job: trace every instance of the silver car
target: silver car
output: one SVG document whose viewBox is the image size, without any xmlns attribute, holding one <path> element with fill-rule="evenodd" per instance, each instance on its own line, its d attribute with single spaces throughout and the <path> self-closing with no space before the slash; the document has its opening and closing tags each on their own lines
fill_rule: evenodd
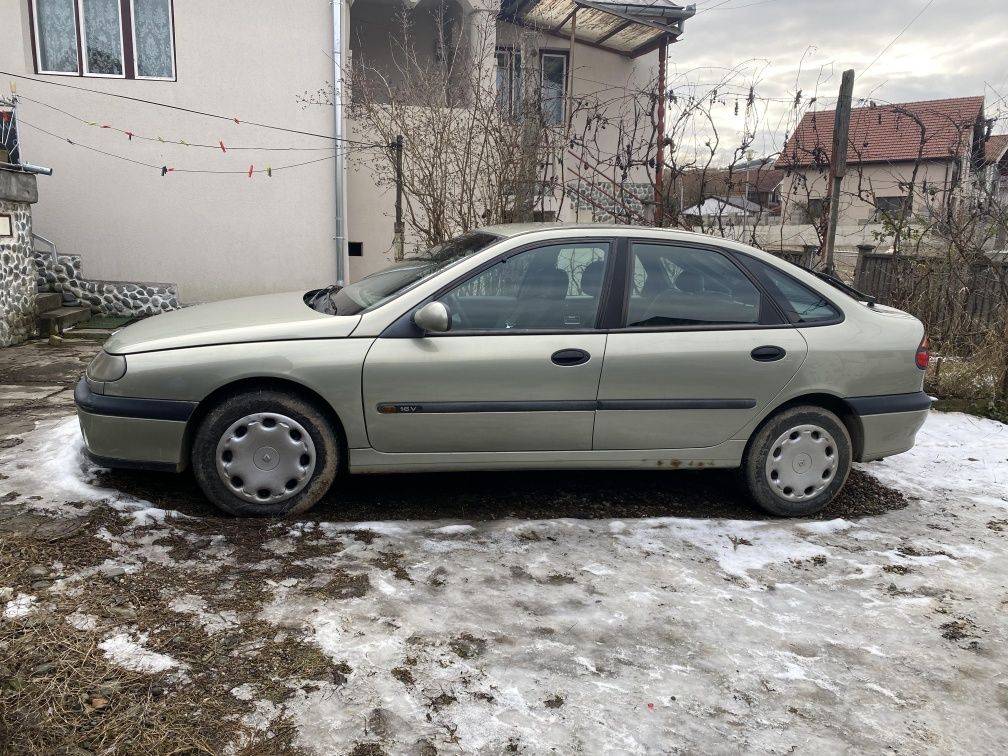
<svg viewBox="0 0 1008 756">
<path fill-rule="evenodd" d="M 622 226 L 514 226 L 481 228 L 347 286 L 205 304 L 139 322 L 112 335 L 78 384 L 75 397 L 87 452 L 102 465 L 180 471 L 190 465 L 207 498 L 233 515 L 274 516 L 304 512 L 323 496 L 340 473 L 553 468 L 662 469 L 739 468 L 754 502 L 775 515 L 809 515 L 823 508 L 843 488 L 853 461 L 873 460 L 910 449 L 931 405 L 921 386 L 928 356 L 922 323 L 904 312 L 881 306 L 835 280 L 797 267 L 751 247 L 686 232 Z"/>
</svg>

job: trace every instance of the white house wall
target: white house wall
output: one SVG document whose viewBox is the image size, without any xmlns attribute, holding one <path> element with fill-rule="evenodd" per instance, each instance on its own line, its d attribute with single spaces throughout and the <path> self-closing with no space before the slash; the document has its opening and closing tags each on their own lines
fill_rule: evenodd
<svg viewBox="0 0 1008 756">
<path fill-rule="evenodd" d="M 81 255 L 85 274 L 90 278 L 178 282 L 181 300 L 189 302 L 282 290 L 301 289 L 335 280 L 334 161 L 247 178 L 248 165 L 278 167 L 331 154 L 325 151 L 299 152 L 222 151 L 141 141 L 113 131 L 87 126 L 28 100 L 39 100 L 99 124 L 109 124 L 140 134 L 211 145 L 329 147 L 330 142 L 27 81 L 20 81 L 23 160 L 53 167 L 53 176 L 39 179 L 40 202 L 33 208 L 33 230 L 57 242 L 61 252 Z M 263 0 L 174 0 L 177 81 L 167 82 L 34 74 L 26 0 L 0 0 L 0 69 L 54 82 L 158 101 L 326 135 L 333 134 L 333 111 L 327 107 L 301 107 L 296 96 L 332 81 L 332 23 L 328 1 L 280 3 Z M 157 166 L 238 171 L 235 175 L 168 173 L 116 160 L 66 143 L 63 138 Z M 56 139 L 32 129 L 30 123 L 60 136 Z"/>
</svg>

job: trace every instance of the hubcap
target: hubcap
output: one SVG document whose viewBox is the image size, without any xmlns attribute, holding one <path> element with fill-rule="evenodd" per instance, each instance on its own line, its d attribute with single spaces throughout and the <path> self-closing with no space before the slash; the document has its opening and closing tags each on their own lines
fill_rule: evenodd
<svg viewBox="0 0 1008 756">
<path fill-rule="evenodd" d="M 282 502 L 298 494 L 310 481 L 316 465 L 315 447 L 307 430 L 296 421 L 282 414 L 266 412 L 246 416 L 235 422 L 224 432 L 216 447 L 216 466 L 221 479 L 231 492 L 248 502 L 260 504 L 269 504 Z"/>
<path fill-rule="evenodd" d="M 802 501 L 812 498 L 827 488 L 835 477 L 839 458 L 835 439 L 824 429 L 811 423 L 795 427 L 785 432 L 774 443 L 767 457 L 765 468 L 766 479 L 777 496 L 787 501 Z"/>
</svg>

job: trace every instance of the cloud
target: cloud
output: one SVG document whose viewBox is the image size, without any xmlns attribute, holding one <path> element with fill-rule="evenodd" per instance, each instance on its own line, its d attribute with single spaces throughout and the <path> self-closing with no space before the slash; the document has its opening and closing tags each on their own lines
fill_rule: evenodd
<svg viewBox="0 0 1008 756">
<path fill-rule="evenodd" d="M 985 0 L 937 0 L 879 57 L 884 49 L 925 5 L 927 0 L 733 0 L 714 8 L 723 0 L 697 0 L 697 16 L 687 21 L 684 36 L 669 51 L 671 85 L 686 80 L 712 85 L 725 77 L 725 70 L 739 67 L 741 73 L 719 92 L 726 104 L 712 107 L 714 120 L 723 144 L 739 143 L 745 119 L 734 115 L 734 102 L 753 83 L 765 109 L 753 148 L 758 155 L 778 150 L 797 117 L 792 104 L 799 89 L 805 106 L 812 96 L 818 97 L 815 109 L 832 109 L 843 69 L 855 69 L 855 106 L 861 101 L 898 102 L 985 94 L 988 117 L 996 117 L 995 131 L 1008 132 L 1008 3 Z"/>
</svg>

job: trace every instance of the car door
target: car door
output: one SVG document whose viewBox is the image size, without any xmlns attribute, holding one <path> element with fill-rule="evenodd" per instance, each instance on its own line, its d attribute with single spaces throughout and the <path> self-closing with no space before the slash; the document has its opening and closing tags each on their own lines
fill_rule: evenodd
<svg viewBox="0 0 1008 756">
<path fill-rule="evenodd" d="M 409 319 L 408 328 L 393 327 L 376 340 L 365 360 L 362 379 L 363 407 L 370 446 L 381 452 L 493 452 L 591 449 L 594 412 L 607 335 L 596 327 L 604 278 L 612 244 L 610 240 L 584 239 L 541 245 L 512 252 L 441 291 L 434 299 L 448 305 L 452 324 L 446 333 L 422 333 Z"/>
<path fill-rule="evenodd" d="M 631 241 L 627 260 L 629 265 L 623 320 L 609 333 L 601 379 L 593 445 L 595 449 L 676 449 L 714 446 L 730 439 L 792 379 L 805 358 L 808 346 L 798 330 L 789 325 L 753 280 L 725 253 L 707 245 L 642 241 Z"/>
</svg>

